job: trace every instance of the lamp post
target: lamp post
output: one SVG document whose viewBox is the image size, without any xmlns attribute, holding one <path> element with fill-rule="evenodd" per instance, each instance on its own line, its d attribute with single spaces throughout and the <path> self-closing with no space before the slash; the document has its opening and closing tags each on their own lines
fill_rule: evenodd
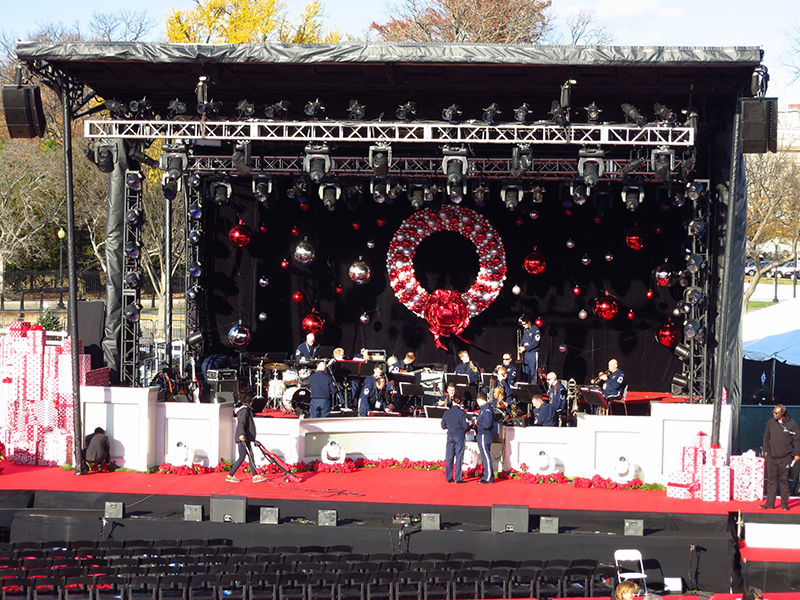
<svg viewBox="0 0 800 600">
<path fill-rule="evenodd" d="M 61 227 L 57 233 L 59 240 L 59 301 L 57 307 L 64 310 L 65 306 L 63 300 L 63 243 L 67 233 Z"/>
</svg>

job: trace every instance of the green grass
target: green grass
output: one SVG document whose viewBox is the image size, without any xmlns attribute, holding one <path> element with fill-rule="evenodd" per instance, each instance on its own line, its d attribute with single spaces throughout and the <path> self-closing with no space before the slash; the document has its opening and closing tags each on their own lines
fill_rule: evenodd
<svg viewBox="0 0 800 600">
<path fill-rule="evenodd" d="M 763 308 L 776 305 L 771 301 L 748 301 L 747 312 L 749 312 Z"/>
</svg>

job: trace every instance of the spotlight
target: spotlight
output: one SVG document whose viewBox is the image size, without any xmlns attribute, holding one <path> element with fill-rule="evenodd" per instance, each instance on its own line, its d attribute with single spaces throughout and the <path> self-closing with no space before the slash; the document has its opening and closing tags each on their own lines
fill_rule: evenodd
<svg viewBox="0 0 800 600">
<path fill-rule="evenodd" d="M 702 290 L 697 287 L 688 287 L 684 292 L 684 300 L 693 306 L 697 306 L 697 305 L 702 303 L 704 299 L 704 295 Z"/>
<path fill-rule="evenodd" d="M 265 106 L 265 115 L 267 119 L 278 119 L 286 115 L 291 104 L 289 101 L 282 100 L 277 103 Z"/>
<path fill-rule="evenodd" d="M 557 101 L 553 101 L 550 112 L 548 113 L 552 115 L 552 122 L 556 125 L 560 126 L 565 127 L 569 125 L 569 109 L 562 108 Z"/>
<path fill-rule="evenodd" d="M 626 208 L 631 211 L 635 211 L 644 200 L 644 189 L 640 186 L 624 186 L 621 194 L 622 200 L 625 204 Z"/>
<path fill-rule="evenodd" d="M 308 117 L 315 118 L 319 117 L 321 113 L 325 111 L 325 107 L 320 103 L 319 98 L 314 101 L 307 102 L 304 108 L 304 112 Z"/>
<path fill-rule="evenodd" d="M 686 194 L 692 201 L 696 201 L 702 196 L 704 191 L 704 187 L 702 183 L 695 181 L 687 183 L 686 190 Z"/>
<path fill-rule="evenodd" d="M 191 187 L 196 188 L 200 186 L 201 180 L 200 176 L 197 172 L 193 172 L 187 177 L 187 182 Z"/>
<path fill-rule="evenodd" d="M 186 339 L 186 343 L 191 347 L 197 346 L 203 342 L 203 335 L 201 331 L 197 331 L 190 334 Z"/>
<path fill-rule="evenodd" d="M 341 189 L 339 185 L 335 183 L 327 183 L 320 186 L 318 192 L 320 198 L 322 199 L 324 207 L 330 211 L 334 210 L 336 202 L 341 197 Z"/>
<path fill-rule="evenodd" d="M 272 178 L 268 175 L 257 175 L 253 177 L 252 184 L 252 192 L 257 201 L 266 204 L 272 191 Z"/>
<path fill-rule="evenodd" d="M 345 205 L 347 209 L 353 211 L 357 210 L 361 202 L 363 193 L 361 187 L 354 185 L 344 188 L 343 192 Z"/>
<path fill-rule="evenodd" d="M 575 80 L 571 79 L 564 82 L 561 87 L 560 100 L 560 106 L 565 109 L 569 109 L 571 105 L 571 87 L 578 82 Z"/>
<path fill-rule="evenodd" d="M 331 166 L 331 160 L 329 154 L 329 149 L 325 146 L 307 146 L 305 149 L 306 155 L 303 162 L 303 168 L 308 173 L 310 178 L 313 183 L 318 184 L 330 170 Z"/>
<path fill-rule="evenodd" d="M 169 179 L 174 181 L 180 178 L 188 165 L 188 159 L 185 146 L 179 145 L 168 145 L 164 147 L 164 152 L 159 159 L 159 168 L 164 171 Z"/>
<path fill-rule="evenodd" d="M 124 103 L 120 102 L 115 99 L 110 99 L 103 102 L 103 106 L 109 110 L 112 114 L 117 117 L 124 118 L 127 116 L 127 108 Z"/>
<path fill-rule="evenodd" d="M 393 201 L 397 199 L 400 195 L 406 191 L 406 186 L 401 183 L 397 183 L 388 190 L 387 199 Z"/>
<path fill-rule="evenodd" d="M 385 178 L 377 177 L 372 177 L 370 183 L 370 189 L 374 202 L 381 204 L 387 201 L 389 187 L 389 183 Z"/>
<path fill-rule="evenodd" d="M 535 186 L 532 191 L 532 199 L 533 203 L 543 203 L 543 196 L 544 192 L 543 188 L 539 186 Z"/>
<path fill-rule="evenodd" d="M 595 123 L 599 121 L 600 114 L 602 110 L 598 108 L 594 100 L 588 107 L 584 107 L 587 113 L 587 122 L 591 123 Z"/>
<path fill-rule="evenodd" d="M 512 176 L 516 178 L 520 176 L 532 167 L 533 163 L 532 149 L 529 147 L 514 147 L 512 150 L 512 159 L 511 172 Z"/>
<path fill-rule="evenodd" d="M 691 348 L 684 344 L 679 344 L 674 348 L 673 352 L 682 362 L 687 362 L 691 356 Z"/>
<path fill-rule="evenodd" d="M 588 188 L 594 187 L 599 182 L 599 177 L 605 173 L 604 152 L 599 149 L 583 149 L 579 151 L 578 174 L 582 177 L 584 182 Z"/>
<path fill-rule="evenodd" d="M 185 103 L 176 98 L 169 103 L 168 108 L 168 115 L 170 119 L 178 115 L 182 115 L 186 113 L 187 107 Z"/>
<path fill-rule="evenodd" d="M 180 186 L 180 180 L 170 180 L 165 173 L 162 178 L 162 190 L 165 200 L 173 200 L 177 197 Z"/>
<path fill-rule="evenodd" d="M 521 199 L 522 199 L 523 191 L 519 185 L 510 184 L 502 185 L 501 192 L 501 198 L 507 209 L 512 211 L 516 209 Z"/>
<path fill-rule="evenodd" d="M 486 196 L 488 193 L 488 189 L 482 182 L 475 187 L 473 189 L 473 201 L 476 207 L 484 207 L 485 205 Z"/>
<path fill-rule="evenodd" d="M 371 146 L 369 149 L 369 153 L 368 157 L 370 166 L 377 177 L 386 177 L 392 162 L 392 151 L 390 147 L 386 146 Z"/>
<path fill-rule="evenodd" d="M 116 144 L 101 142 L 96 142 L 90 141 L 84 153 L 88 159 L 95 164 L 102 173 L 109 173 L 113 172 L 117 158 L 117 149 Z"/>
<path fill-rule="evenodd" d="M 449 122 L 458 122 L 462 114 L 459 106 L 453 103 L 452 105 L 442 110 L 442 119 Z"/>
<path fill-rule="evenodd" d="M 657 117 L 663 122 L 670 126 L 673 126 L 677 124 L 677 114 L 671 109 L 659 103 L 654 103 L 654 110 Z"/>
<path fill-rule="evenodd" d="M 483 109 L 483 121 L 489 124 L 493 124 L 495 122 L 496 118 L 501 112 L 497 103 L 492 103 L 491 105 Z"/>
<path fill-rule="evenodd" d="M 140 256 L 140 244 L 134 241 L 130 241 L 125 243 L 124 250 L 125 255 L 129 258 L 134 259 L 138 259 Z"/>
<path fill-rule="evenodd" d="M 705 327 L 700 327 L 696 332 L 694 338 L 694 342 L 698 344 L 705 344 L 706 340 L 707 331 Z"/>
<path fill-rule="evenodd" d="M 190 276 L 196 279 L 202 276 L 202 267 L 199 261 L 190 261 L 187 266 L 187 270 Z"/>
<path fill-rule="evenodd" d="M 201 219 L 203 215 L 202 203 L 194 203 L 188 206 L 188 211 L 189 217 L 193 220 L 197 221 Z"/>
<path fill-rule="evenodd" d="M 579 178 L 573 178 L 570 183 L 570 195 L 575 204 L 580 205 L 584 205 L 589 195 L 589 189 L 583 180 Z"/>
<path fill-rule="evenodd" d="M 416 210 L 421 208 L 425 200 L 424 195 L 424 186 L 418 184 L 414 184 L 411 188 L 409 199 L 412 207 Z"/>
<path fill-rule="evenodd" d="M 131 190 L 135 192 L 141 191 L 142 187 L 142 180 L 141 173 L 137 172 L 129 171 L 126 174 L 126 183 Z"/>
<path fill-rule="evenodd" d="M 674 151 L 662 148 L 661 149 L 652 150 L 651 159 L 656 180 L 665 182 L 669 180 L 671 171 L 675 168 L 675 158 Z"/>
<path fill-rule="evenodd" d="M 433 184 L 429 186 L 425 185 L 423 193 L 425 203 L 428 203 L 432 202 L 437 194 L 438 194 L 443 190 L 437 185 Z"/>
<path fill-rule="evenodd" d="M 196 300 L 199 296 L 202 290 L 202 288 L 199 284 L 195 283 L 187 290 L 186 295 L 189 300 Z"/>
<path fill-rule="evenodd" d="M 702 326 L 700 322 L 696 320 L 688 320 L 684 326 L 684 336 L 688 339 L 693 339 L 702 328 Z"/>
<path fill-rule="evenodd" d="M 201 241 L 203 232 L 201 227 L 198 224 L 192 227 L 189 233 L 189 240 L 192 244 L 196 244 Z"/>
<path fill-rule="evenodd" d="M 214 182 L 211 186 L 211 192 L 214 203 L 218 206 L 222 206 L 228 203 L 231 193 L 231 184 L 226 182 Z"/>
<path fill-rule="evenodd" d="M 672 394 L 688 391 L 689 382 L 689 378 L 685 375 L 679 374 L 673 376 L 671 383 L 673 390 Z"/>
<path fill-rule="evenodd" d="M 149 112 L 152 107 L 150 103 L 145 97 L 140 100 L 133 100 L 128 103 L 128 110 L 132 115 L 136 115 L 141 116 L 145 115 Z"/>
<path fill-rule="evenodd" d="M 697 273 L 701 268 L 704 262 L 704 260 L 702 256 L 698 254 L 693 254 L 687 257 L 687 268 L 689 272 L 693 273 Z"/>
<path fill-rule="evenodd" d="M 248 175 L 252 172 L 251 149 L 251 144 L 248 142 L 239 142 L 234 147 L 231 160 L 233 166 L 239 174 Z"/>
<path fill-rule="evenodd" d="M 245 99 L 238 103 L 236 108 L 239 118 L 243 119 L 253 117 L 255 113 L 255 104 L 250 103 Z"/>
<path fill-rule="evenodd" d="M 139 322 L 140 316 L 141 306 L 135 303 L 133 303 L 126 306 L 123 313 L 125 318 L 129 321 L 133 323 Z"/>
<path fill-rule="evenodd" d="M 685 202 L 685 195 L 686 187 L 683 181 L 672 178 L 668 180 L 668 194 L 671 199 L 674 206 L 679 207 L 683 206 Z"/>
<path fill-rule="evenodd" d="M 140 272 L 136 270 L 132 270 L 127 273 L 124 278 L 124 283 L 127 288 L 133 289 L 137 289 L 140 287 L 142 279 Z"/>
<path fill-rule="evenodd" d="M 301 203 L 306 201 L 305 194 L 307 187 L 306 182 L 302 179 L 298 178 L 294 180 L 292 187 L 289 188 L 286 193 L 287 198 L 292 199 L 296 199 Z"/>
<path fill-rule="evenodd" d="M 404 121 L 408 121 L 414 118 L 416 114 L 416 108 L 418 103 L 410 101 L 399 106 L 396 112 L 396 116 L 399 120 Z"/>
<path fill-rule="evenodd" d="M 467 192 L 466 186 L 466 182 L 462 180 L 461 182 L 457 183 L 448 183 L 447 187 L 448 195 L 451 203 L 456 204 L 461 204 L 462 201 Z"/>
<path fill-rule="evenodd" d="M 623 178 L 639 170 L 646 164 L 646 160 L 641 157 L 631 157 L 628 163 L 622 168 L 620 172 Z"/>
<path fill-rule="evenodd" d="M 126 221 L 130 224 L 134 226 L 139 224 L 141 219 L 141 210 L 137 208 L 132 208 L 126 212 L 125 217 Z"/>
<path fill-rule="evenodd" d="M 647 119 L 639 113 L 639 112 L 632 104 L 623 103 L 621 107 L 625 116 L 626 123 L 635 123 L 637 126 L 642 127 L 647 123 Z"/>
<path fill-rule="evenodd" d="M 514 112 L 514 117 L 515 121 L 524 123 L 527 120 L 528 116 L 531 112 L 530 107 L 528 103 L 523 103 L 520 107 L 516 108 Z"/>
<path fill-rule="evenodd" d="M 463 180 L 465 174 L 469 168 L 467 157 L 467 150 L 464 148 L 445 148 L 442 163 L 442 170 L 447 177 L 448 184 L 454 186 L 460 184 Z"/>
<path fill-rule="evenodd" d="M 138 146 L 135 146 L 130 148 L 128 152 L 128 157 L 132 160 L 137 162 L 148 166 L 152 168 L 158 168 L 159 164 L 157 160 L 152 158 L 143 152 Z"/>
<path fill-rule="evenodd" d="M 697 238 L 702 236 L 706 232 L 707 226 L 704 220 L 700 219 L 692 219 L 688 225 L 688 233 L 692 236 Z"/>
<path fill-rule="evenodd" d="M 349 103 L 348 114 L 350 120 L 362 120 L 365 116 L 365 111 L 366 105 L 360 104 L 357 100 L 353 99 Z"/>
</svg>

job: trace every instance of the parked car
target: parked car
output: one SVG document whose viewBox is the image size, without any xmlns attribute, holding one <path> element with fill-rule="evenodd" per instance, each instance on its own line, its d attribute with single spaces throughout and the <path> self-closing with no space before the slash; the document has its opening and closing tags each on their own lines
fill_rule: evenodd
<svg viewBox="0 0 800 600">
<path fill-rule="evenodd" d="M 752 276 L 756 274 L 756 268 L 754 262 L 748 262 L 745 267 L 745 275 Z M 761 261 L 760 264 L 762 274 L 766 274 L 769 267 L 772 263 L 772 261 Z"/>
<path fill-rule="evenodd" d="M 790 262 L 783 265 L 777 267 L 777 271 L 778 277 L 783 278 L 797 278 L 800 270 L 795 264 L 794 262 Z"/>
</svg>

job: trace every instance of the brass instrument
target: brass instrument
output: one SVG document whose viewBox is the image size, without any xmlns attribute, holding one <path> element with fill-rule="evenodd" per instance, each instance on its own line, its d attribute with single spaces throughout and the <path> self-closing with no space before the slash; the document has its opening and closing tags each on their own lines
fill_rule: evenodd
<svg viewBox="0 0 800 600">
<path fill-rule="evenodd" d="M 606 370 L 599 373 L 598 376 L 590 380 L 590 384 L 595 385 L 600 384 L 603 380 L 608 379 L 609 375 L 611 374 L 611 370 Z"/>
<path fill-rule="evenodd" d="M 469 364 L 473 372 L 478 372 L 478 368 L 471 360 Z"/>
<path fill-rule="evenodd" d="M 521 343 L 522 333 L 518 328 L 516 331 L 516 349 L 517 347 L 516 362 L 518 363 L 522 363 Z"/>
<path fill-rule="evenodd" d="M 571 378 L 567 383 L 567 404 L 571 407 L 570 414 L 578 412 L 578 398 L 579 396 L 578 391 L 577 384 L 574 378 Z"/>
</svg>

